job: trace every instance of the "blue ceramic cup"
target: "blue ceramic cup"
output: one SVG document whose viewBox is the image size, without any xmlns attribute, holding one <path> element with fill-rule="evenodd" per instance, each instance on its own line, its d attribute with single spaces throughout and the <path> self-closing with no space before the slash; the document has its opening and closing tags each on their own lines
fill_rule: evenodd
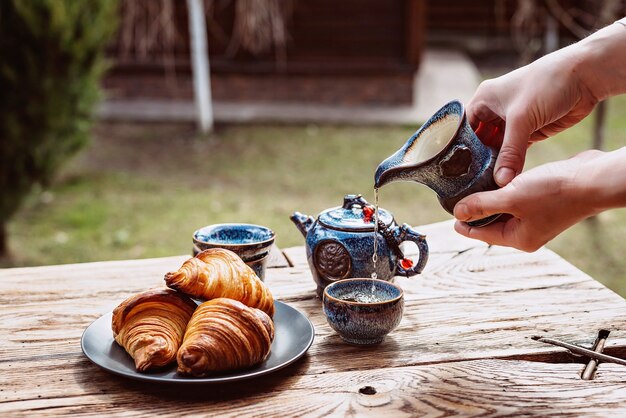
<svg viewBox="0 0 626 418">
<path fill-rule="evenodd" d="M 264 280 L 266 267 L 270 251 L 275 239 L 275 234 L 271 229 L 259 225 L 239 223 L 226 223 L 220 224 L 209 225 L 195 231 L 193 235 L 193 255 L 210 248 L 221 248 L 230 250 L 239 256 L 246 264 L 252 268 L 260 279 Z"/>
<path fill-rule="evenodd" d="M 323 310 L 328 323 L 339 335 L 346 342 L 357 345 L 370 345 L 382 342 L 385 336 L 399 325 L 402 317 L 404 306 L 404 297 L 402 289 L 398 286 L 386 281 L 366 278 L 343 279 L 332 283 L 324 289 L 323 300 Z"/>
</svg>

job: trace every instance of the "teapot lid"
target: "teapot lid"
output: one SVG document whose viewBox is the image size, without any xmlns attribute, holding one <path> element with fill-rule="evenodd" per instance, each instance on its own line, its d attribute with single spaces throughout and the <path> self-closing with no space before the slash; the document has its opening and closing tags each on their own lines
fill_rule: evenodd
<svg viewBox="0 0 626 418">
<path fill-rule="evenodd" d="M 325 226 L 333 229 L 357 231 L 374 231 L 374 206 L 369 204 L 361 195 L 345 195 L 343 206 L 327 209 L 319 214 L 318 221 Z M 388 226 L 393 222 L 393 218 L 392 214 L 384 209 L 379 208 L 379 220 Z"/>
</svg>

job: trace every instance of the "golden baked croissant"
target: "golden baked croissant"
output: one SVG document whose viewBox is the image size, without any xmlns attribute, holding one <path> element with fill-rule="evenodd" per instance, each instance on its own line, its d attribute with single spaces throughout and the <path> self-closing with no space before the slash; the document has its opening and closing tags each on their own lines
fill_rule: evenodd
<svg viewBox="0 0 626 418">
<path fill-rule="evenodd" d="M 201 377 L 216 372 L 246 368 L 262 362 L 268 356 L 274 336 L 274 326 L 270 317 L 261 310 L 249 307 L 238 301 L 227 298 L 216 298 L 201 304 L 194 313 L 185 332 L 184 339 L 177 356 L 178 369 L 180 373 Z"/>
<path fill-rule="evenodd" d="M 230 298 L 241 302 L 248 306 L 260 309 L 272 317 L 274 312 L 274 303 L 272 295 L 268 288 L 257 276 L 252 269 L 243 262 L 239 256 L 229 250 L 218 248 L 203 251 L 184 262 L 179 270 L 165 274 L 165 281 L 168 287 L 178 290 L 191 296 L 208 300 L 221 297 Z"/>
<path fill-rule="evenodd" d="M 163 288 L 150 290 L 130 297 L 114 309 L 112 319 L 112 329 L 115 340 L 120 345 L 133 357 L 137 370 L 142 372 L 150 369 L 164 366 L 175 360 L 177 352 L 183 339 L 187 324 L 197 306 L 195 302 L 185 295 L 170 289 Z"/>
</svg>

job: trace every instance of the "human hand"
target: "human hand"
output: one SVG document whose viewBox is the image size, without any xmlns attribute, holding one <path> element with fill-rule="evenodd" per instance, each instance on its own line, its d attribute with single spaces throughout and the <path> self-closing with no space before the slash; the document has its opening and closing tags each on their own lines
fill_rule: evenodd
<svg viewBox="0 0 626 418">
<path fill-rule="evenodd" d="M 527 149 L 532 143 L 549 137 L 579 122 L 591 112 L 598 100 L 579 78 L 575 68 L 576 56 L 566 48 L 500 77 L 482 82 L 466 109 L 468 120 L 477 135 L 485 144 L 500 149 L 494 171 L 494 179 L 501 187 L 507 184 L 522 171 Z"/>
<path fill-rule="evenodd" d="M 626 148 L 612 153 L 606 153 L 598 151 L 587 151 L 567 160 L 546 164 L 523 173 L 515 178 L 506 186 L 498 190 L 473 194 L 460 201 L 454 208 L 454 215 L 458 220 L 455 225 L 455 230 L 462 235 L 484 241 L 490 244 L 509 246 L 525 251 L 534 251 L 577 222 L 610 207 L 620 206 L 626 194 L 619 191 L 626 189 L 624 185 L 597 181 L 606 177 L 606 169 L 610 172 L 612 168 L 624 166 L 623 162 L 626 156 Z M 495 222 L 483 227 L 471 227 L 465 222 L 483 218 L 498 213 L 510 214 L 507 220 Z"/>
<path fill-rule="evenodd" d="M 545 56 L 530 64 L 493 80 L 487 80 L 480 85 L 466 109 L 469 123 L 483 142 L 500 150 L 493 177 L 500 186 L 504 186 L 522 171 L 528 146 L 534 142 L 547 138 L 577 123 L 591 112 L 597 102 L 618 94 L 626 93 L 626 47 L 626 17 L 619 22 L 606 27 L 577 43 Z"/>
</svg>

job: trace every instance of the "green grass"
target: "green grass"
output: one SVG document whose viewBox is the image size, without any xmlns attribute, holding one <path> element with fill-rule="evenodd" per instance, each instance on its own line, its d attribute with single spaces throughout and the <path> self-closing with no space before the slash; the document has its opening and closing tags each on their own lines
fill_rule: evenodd
<svg viewBox="0 0 626 418">
<path fill-rule="evenodd" d="M 321 210 L 340 204 L 345 194 L 360 193 L 373 202 L 373 173 L 379 162 L 400 147 L 417 126 L 296 126 L 266 125 L 221 127 L 208 138 L 198 138 L 190 125 L 146 125 L 102 124 L 97 126 L 91 147 L 67 166 L 49 191 L 35 191 L 9 226 L 12 265 L 38 265 L 163 256 L 191 253 L 191 233 L 200 226 L 222 222 L 251 222 L 266 225 L 276 231 L 278 246 L 285 247 L 303 244 L 303 238 L 288 218 L 295 210 L 316 216 Z M 626 264 L 621 255 L 621 243 L 626 235 L 626 211 L 616 210 L 574 227 L 548 245 L 565 258 L 621 294 L 626 296 L 626 281 L 622 277 Z M 440 207 L 434 193 L 422 185 L 395 183 L 381 189 L 381 205 L 392 212 L 398 220 L 417 226 L 451 218 Z M 570 156 L 590 146 L 591 121 L 585 120 L 578 127 L 530 149 L 527 167 Z M 607 137 L 607 149 L 615 149 L 622 145 L 626 128 L 626 97 L 611 101 Z"/>
</svg>

